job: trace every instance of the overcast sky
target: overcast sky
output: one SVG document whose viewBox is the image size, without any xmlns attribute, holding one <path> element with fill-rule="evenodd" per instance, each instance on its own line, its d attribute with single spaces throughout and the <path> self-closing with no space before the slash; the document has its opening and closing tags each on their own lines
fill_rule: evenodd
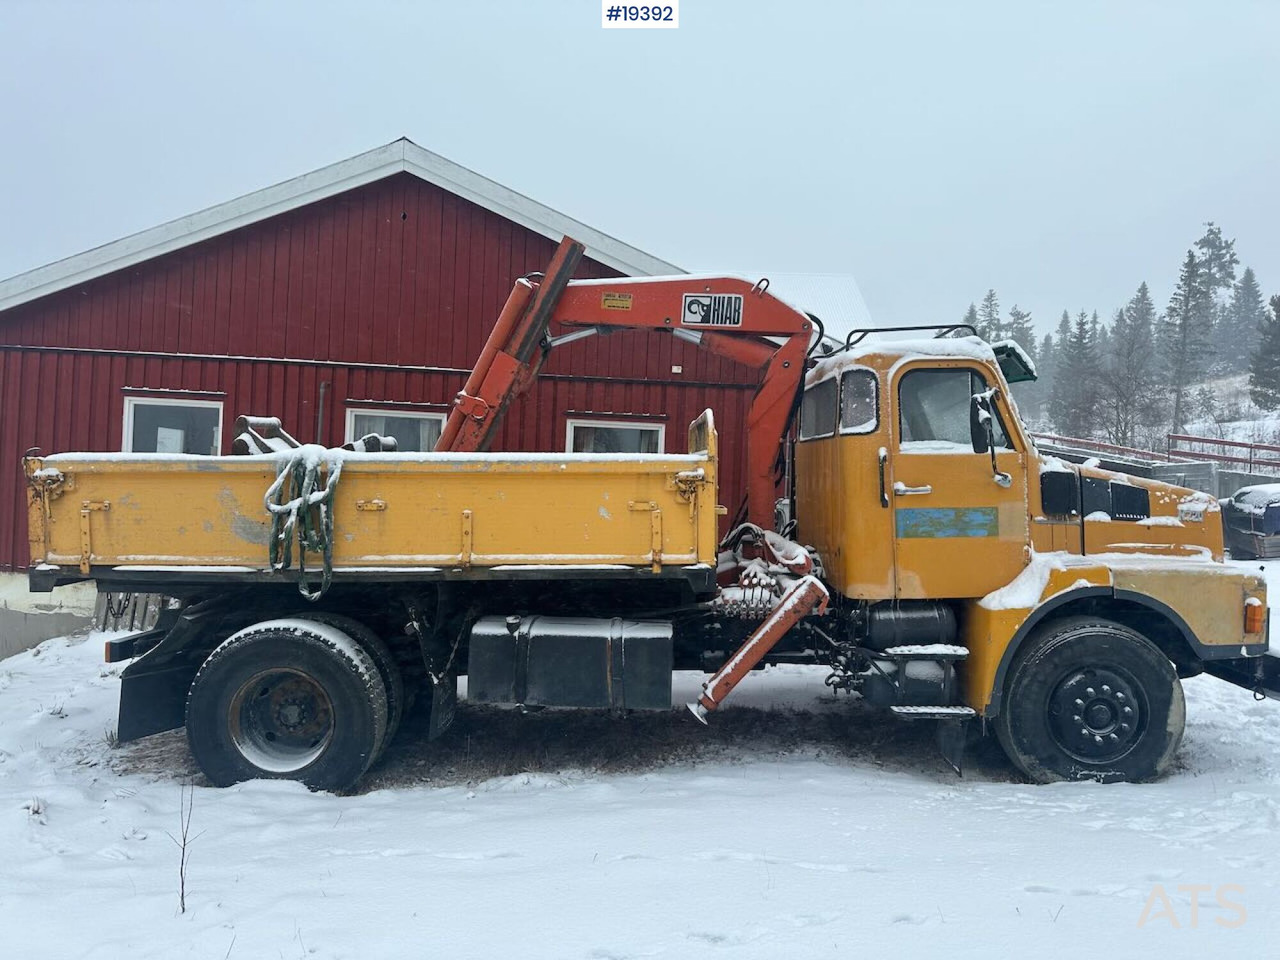
<svg viewBox="0 0 1280 960">
<path fill-rule="evenodd" d="M 1006 309 L 1016 301 L 1047 326 L 1063 308 L 1113 310 L 1146 278 L 1163 307 L 1181 256 L 1209 218 L 1219 223 L 1270 294 L 1280 291 L 1280 2 L 1265 0 L 881 3 L 682 0 L 679 30 L 601 30 L 598 0 L 372 3 L 169 3 L 0 0 L 0 277 L 9 276 L 335 161 L 403 136 L 686 269 L 853 274 L 879 324 L 951 321 L 993 285 Z"/>
</svg>

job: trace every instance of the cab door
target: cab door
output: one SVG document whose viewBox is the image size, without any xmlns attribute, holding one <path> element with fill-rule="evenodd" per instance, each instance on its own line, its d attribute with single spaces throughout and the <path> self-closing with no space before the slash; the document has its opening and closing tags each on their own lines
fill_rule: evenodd
<svg viewBox="0 0 1280 960">
<path fill-rule="evenodd" d="M 893 511 L 897 597 L 902 598 L 978 598 L 1011 582 L 1026 564 L 1029 550 L 1026 455 L 1020 432 L 1007 429 L 1015 421 L 1001 389 L 993 397 L 996 472 L 989 453 L 974 453 L 970 431 L 970 397 L 997 385 L 993 373 L 969 361 L 917 362 L 899 367 L 892 381 L 896 430 L 891 449 L 892 483 L 888 491 Z"/>
<path fill-rule="evenodd" d="M 888 475 L 889 405 L 883 396 L 882 375 L 871 367 L 849 365 L 834 373 L 814 372 L 807 383 L 800 410 L 799 436 L 795 451 L 798 540 L 814 547 L 822 558 L 826 581 L 846 597 L 871 601 L 890 600 L 895 596 L 891 505 L 887 493 Z"/>
</svg>

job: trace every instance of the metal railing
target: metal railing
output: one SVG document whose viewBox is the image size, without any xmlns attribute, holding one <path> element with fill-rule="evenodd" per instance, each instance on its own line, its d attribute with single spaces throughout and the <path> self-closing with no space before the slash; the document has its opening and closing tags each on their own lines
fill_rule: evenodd
<svg viewBox="0 0 1280 960">
<path fill-rule="evenodd" d="M 1181 434 L 1168 434 L 1167 439 L 1167 449 L 1170 459 L 1177 457 L 1181 459 L 1204 460 L 1241 466 L 1248 472 L 1253 473 L 1256 469 L 1271 470 L 1280 470 L 1280 451 L 1280 445 L 1257 443 Z M 1188 448 L 1188 443 L 1210 448 L 1206 450 Z"/>
<path fill-rule="evenodd" d="M 1108 443 L 1092 439 L 1066 436 L 1040 432 L 1032 432 L 1031 435 L 1035 440 L 1058 446 L 1069 447 L 1087 452 L 1094 452 L 1122 457 L 1128 459 L 1143 461 L 1165 462 L 1180 458 L 1176 458 L 1167 452 L 1160 452 Z"/>
</svg>

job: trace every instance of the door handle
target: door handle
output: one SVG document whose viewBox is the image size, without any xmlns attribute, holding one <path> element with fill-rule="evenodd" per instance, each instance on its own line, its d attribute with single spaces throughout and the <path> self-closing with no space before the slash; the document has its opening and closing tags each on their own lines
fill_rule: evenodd
<svg viewBox="0 0 1280 960">
<path fill-rule="evenodd" d="M 913 487 L 907 485 L 900 481 L 893 483 L 893 491 L 896 496 L 921 495 L 932 494 L 932 489 L 931 485 L 925 485 Z"/>
<path fill-rule="evenodd" d="M 882 508 L 888 508 L 890 503 L 886 489 L 886 465 L 888 457 L 887 451 L 884 447 L 880 447 L 878 453 L 879 490 L 880 496 L 880 500 Z"/>
</svg>

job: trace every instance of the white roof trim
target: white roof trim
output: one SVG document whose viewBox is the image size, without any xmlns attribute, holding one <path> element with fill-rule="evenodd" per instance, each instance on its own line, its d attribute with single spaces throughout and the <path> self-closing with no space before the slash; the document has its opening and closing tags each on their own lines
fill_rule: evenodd
<svg viewBox="0 0 1280 960">
<path fill-rule="evenodd" d="M 0 282 L 0 312 L 75 285 L 405 171 L 555 241 L 568 234 L 587 245 L 587 256 L 631 276 L 644 276 L 684 273 L 679 268 L 620 241 L 431 152 L 404 138 L 354 157 L 21 274 Z"/>
</svg>

